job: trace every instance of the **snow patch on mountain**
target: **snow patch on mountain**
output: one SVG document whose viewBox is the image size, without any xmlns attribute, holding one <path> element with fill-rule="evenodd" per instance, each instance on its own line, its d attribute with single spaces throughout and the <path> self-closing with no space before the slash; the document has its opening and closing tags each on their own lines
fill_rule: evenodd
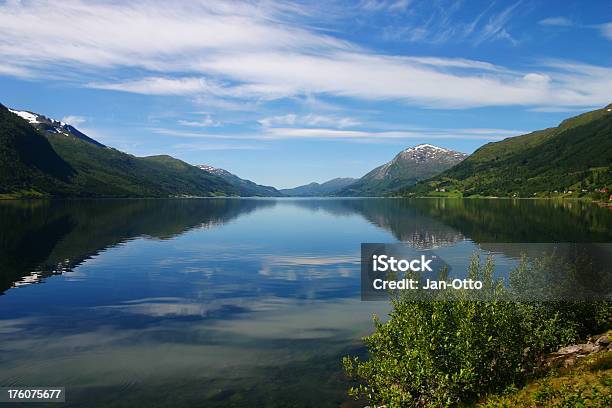
<svg viewBox="0 0 612 408">
<path fill-rule="evenodd" d="M 196 165 L 196 167 L 200 168 L 200 169 L 219 176 L 233 176 L 233 174 L 224 169 L 218 168 L 205 164 L 198 164 L 200 165 Z"/>
<path fill-rule="evenodd" d="M 38 115 L 28 111 L 24 111 L 9 109 L 9 111 L 17 115 L 32 124 L 36 123 L 40 123 L 38 121 Z"/>
<path fill-rule="evenodd" d="M 18 116 L 24 119 L 33 126 L 40 131 L 54 134 L 61 134 L 67 136 L 71 136 L 76 138 L 101 147 L 107 147 L 84 134 L 74 127 L 66 123 L 29 111 L 17 110 L 9 108 L 9 111 Z"/>
<path fill-rule="evenodd" d="M 418 162 L 425 162 L 439 160 L 447 161 L 450 160 L 463 159 L 468 156 L 467 154 L 429 144 L 422 144 L 408 148 L 401 152 L 395 159 L 412 160 Z"/>
</svg>

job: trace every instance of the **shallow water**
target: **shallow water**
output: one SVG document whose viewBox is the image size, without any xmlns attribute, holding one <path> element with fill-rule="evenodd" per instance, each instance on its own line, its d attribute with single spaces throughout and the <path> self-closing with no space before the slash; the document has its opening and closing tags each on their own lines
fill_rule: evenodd
<svg viewBox="0 0 612 408">
<path fill-rule="evenodd" d="M 417 248 L 433 248 L 460 273 L 476 249 L 495 251 L 492 242 L 611 242 L 612 235 L 611 211 L 581 202 L 524 200 L 376 199 L 196 199 L 178 200 L 0 201 L 0 386 L 66 386 L 68 406 L 156 406 L 317 407 L 349 405 L 340 360 L 344 354 L 364 353 L 360 338 L 372 331 L 371 314 L 386 315 L 387 302 L 360 302 L 359 248 L 362 242 L 405 242 Z M 516 254 L 500 253 L 497 259 L 501 275 L 515 264 Z"/>
</svg>

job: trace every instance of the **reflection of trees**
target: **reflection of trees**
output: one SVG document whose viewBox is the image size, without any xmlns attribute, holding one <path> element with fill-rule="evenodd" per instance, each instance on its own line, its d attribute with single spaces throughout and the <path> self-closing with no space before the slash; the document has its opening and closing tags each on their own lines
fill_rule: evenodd
<svg viewBox="0 0 612 408">
<path fill-rule="evenodd" d="M 252 199 L 134 200 L 25 201 L 0 201 L 0 293 L 22 277 L 36 271 L 42 276 L 69 270 L 84 260 L 111 246 L 139 236 L 167 239 L 193 228 L 209 228 L 256 210 L 277 205 L 293 205 L 313 211 L 322 211 L 337 216 L 359 215 L 374 225 L 389 231 L 399 240 L 420 249 L 450 245 L 467 237 L 478 243 L 531 242 L 612 242 L 612 218 L 606 209 L 584 203 L 571 201 L 442 199 L 301 199 L 277 201 Z M 496 251 L 495 247 L 483 248 Z"/>
<path fill-rule="evenodd" d="M 591 204 L 577 201 L 545 200 L 514 200 L 454 199 L 440 198 L 438 199 L 309 199 L 289 201 L 294 205 L 314 211 L 325 211 L 334 215 L 343 216 L 359 214 L 373 224 L 389 231 L 400 241 L 412 243 L 419 248 L 448 245 L 467 237 L 478 243 L 509 242 L 607 242 L 612 241 L 612 218 L 608 210 Z"/>
<path fill-rule="evenodd" d="M 520 265 L 510 276 L 510 280 L 513 290 L 512 295 L 521 300 L 609 300 L 612 295 L 612 244 L 605 243 L 593 244 L 570 243 L 552 244 L 536 244 L 532 243 L 528 246 L 521 244 L 506 244 L 509 250 L 516 252 L 521 251 L 524 257 Z"/>
<path fill-rule="evenodd" d="M 422 213 L 430 216 L 460 231 L 466 236 L 478 243 L 485 242 L 608 242 L 612 240 L 612 216 L 606 209 L 590 204 L 576 201 L 534 200 L 514 200 L 502 199 L 494 200 L 472 199 L 414 199 L 409 202 Z"/>
<path fill-rule="evenodd" d="M 115 200 L 35 201 L 0 201 L 0 260 L 0 291 L 4 291 L 21 278 L 35 272 L 29 279 L 34 281 L 38 278 L 70 270 L 88 258 L 107 248 L 136 237 L 145 236 L 161 239 L 168 239 L 193 228 L 208 228 L 225 223 L 243 214 L 277 204 L 270 200 L 216 199 L 197 200 Z"/>
<path fill-rule="evenodd" d="M 432 248 L 449 245 L 464 239 L 463 234 L 455 229 L 439 221 L 412 205 L 412 201 L 403 199 L 339 199 L 331 200 L 327 199 L 301 200 L 292 201 L 295 205 L 315 211 L 322 210 L 335 215 L 346 215 L 359 214 L 374 225 L 389 231 L 400 241 L 419 249 Z"/>
<path fill-rule="evenodd" d="M 419 249 L 432 248 L 451 245 L 467 237 L 477 243 L 483 244 L 483 249 L 503 253 L 511 257 L 521 256 L 513 252 L 516 247 L 496 248 L 492 243 L 525 242 L 610 242 L 612 238 L 612 218 L 606 209 L 591 204 L 574 201 L 536 200 L 504 200 L 454 199 L 376 199 L 296 200 L 292 204 L 315 211 L 322 210 L 335 215 L 359 214 L 373 224 L 389 231 L 400 241 L 408 243 Z"/>
</svg>

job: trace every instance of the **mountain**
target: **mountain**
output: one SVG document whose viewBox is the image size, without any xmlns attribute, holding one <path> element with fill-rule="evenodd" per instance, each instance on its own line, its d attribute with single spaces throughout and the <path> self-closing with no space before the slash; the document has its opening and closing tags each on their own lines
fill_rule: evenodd
<svg viewBox="0 0 612 408">
<path fill-rule="evenodd" d="M 202 170 L 223 179 L 232 185 L 240 189 L 243 196 L 250 196 L 279 197 L 283 195 L 276 188 L 257 184 L 249 180 L 243 179 L 226 170 L 203 164 L 195 166 Z"/>
<path fill-rule="evenodd" d="M 15 114 L 25 120 L 38 130 L 44 133 L 58 134 L 62 134 L 66 136 L 71 136 L 95 145 L 101 147 L 105 147 L 104 145 L 89 137 L 72 126 L 63 122 L 55 120 L 33 112 L 9 109 L 9 111 Z"/>
<path fill-rule="evenodd" d="M 334 195 L 343 196 L 382 196 L 400 188 L 412 185 L 420 181 L 431 177 L 453 166 L 465 159 L 469 155 L 429 144 L 421 144 L 404 150 L 398 154 L 390 161 L 369 172 L 354 183 L 339 191 Z"/>
<path fill-rule="evenodd" d="M 290 196 L 323 196 L 332 195 L 338 191 L 358 180 L 354 178 L 335 178 L 321 184 L 316 182 L 288 189 L 281 189 L 280 191 L 283 195 Z"/>
<path fill-rule="evenodd" d="M 35 195 L 47 188 L 56 191 L 63 191 L 69 179 L 74 176 L 75 171 L 71 165 L 58 155 L 47 138 L 42 135 L 25 121 L 16 116 L 0 104 L 0 195 L 18 192 Z"/>
<path fill-rule="evenodd" d="M 241 189 L 216 176 L 169 156 L 136 157 L 105 146 L 80 132 L 71 126 L 35 113 L 24 111 L 11 111 L 0 104 L 0 198 L 39 197 L 49 196 L 60 197 L 153 197 L 241 195 Z"/>
<path fill-rule="evenodd" d="M 604 108 L 585 113 L 563 121 L 558 126 L 484 145 L 459 164 L 436 176 L 400 193 L 404 195 L 502 196 L 518 197 L 549 196 L 590 196 L 594 198 L 607 198 L 606 194 L 612 187 L 612 104 Z"/>
</svg>

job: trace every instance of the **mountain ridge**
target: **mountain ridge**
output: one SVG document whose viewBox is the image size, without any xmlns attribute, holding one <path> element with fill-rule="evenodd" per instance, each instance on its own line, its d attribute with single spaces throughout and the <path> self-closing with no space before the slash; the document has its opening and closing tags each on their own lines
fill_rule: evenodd
<svg viewBox="0 0 612 408">
<path fill-rule="evenodd" d="M 404 149 L 400 152 L 390 161 L 370 171 L 354 183 L 338 191 L 335 195 L 342 196 L 381 196 L 431 177 L 453 166 L 466 158 L 467 154 L 429 144 L 421 144 Z"/>
<path fill-rule="evenodd" d="M 204 172 L 189 164 L 169 156 L 137 157 L 106 146 L 85 135 L 71 126 L 32 112 L 11 110 L 0 104 L 0 198 L 73 197 L 159 197 L 241 195 L 241 190 L 217 176 Z"/>
<path fill-rule="evenodd" d="M 262 185 L 256 183 L 250 180 L 241 178 L 238 176 L 224 169 L 218 168 L 205 164 L 199 164 L 194 166 L 204 171 L 219 177 L 231 184 L 241 189 L 243 193 L 242 195 L 276 197 L 281 197 L 283 194 L 278 190 L 275 187 Z"/>
<path fill-rule="evenodd" d="M 195 166 L 167 155 L 137 157 L 106 146 L 66 123 L 29 111 L 9 109 L 0 104 L 0 198 L 63 197 L 159 197 L 204 196 L 380 196 L 392 194 L 403 196 L 507 196 L 511 197 L 596 196 L 600 200 L 612 187 L 612 105 L 563 120 L 557 126 L 483 145 L 470 155 L 429 144 L 422 144 L 404 149 L 389 161 L 375 168 L 359 179 L 341 178 L 280 190 L 270 186 L 262 186 L 222 169 L 203 164 Z"/>
<path fill-rule="evenodd" d="M 48 117 L 31 111 L 19 110 L 8 108 L 9 111 L 27 121 L 31 125 L 40 131 L 51 133 L 63 134 L 67 136 L 72 136 L 100 147 L 106 147 L 106 146 L 81 132 L 73 126 L 69 124 Z"/>
<path fill-rule="evenodd" d="M 322 183 L 313 182 L 308 184 L 299 186 L 292 188 L 279 190 L 283 195 L 296 197 L 303 196 L 301 197 L 316 196 L 328 196 L 349 185 L 357 181 L 358 179 L 347 177 L 337 177 Z"/>
<path fill-rule="evenodd" d="M 464 161 L 436 176 L 401 191 L 398 195 L 411 196 L 465 196 L 522 197 L 577 196 L 590 196 L 601 200 L 612 187 L 612 104 L 603 108 L 581 114 L 564 120 L 557 126 L 483 145 Z"/>
</svg>

